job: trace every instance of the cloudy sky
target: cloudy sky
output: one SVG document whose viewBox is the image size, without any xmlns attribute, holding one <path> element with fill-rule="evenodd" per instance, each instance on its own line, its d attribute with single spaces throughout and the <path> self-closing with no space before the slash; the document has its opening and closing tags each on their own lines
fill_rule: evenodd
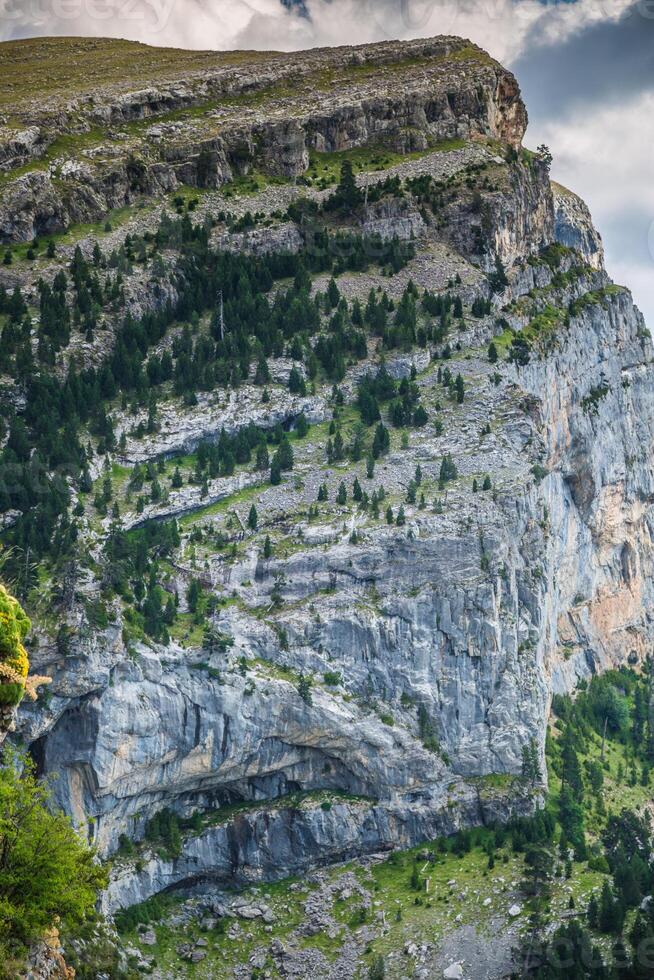
<svg viewBox="0 0 654 980">
<path fill-rule="evenodd" d="M 150 43 L 195 48 L 267 48 L 288 49 L 447 33 L 471 37 L 517 73 L 531 116 L 527 145 L 549 144 L 555 157 L 553 176 L 586 198 L 605 240 L 608 267 L 615 279 L 631 287 L 654 328 L 654 189 L 652 151 L 654 144 L 654 0 L 0 0 L 0 39 L 46 34 L 75 34 L 128 37 Z"/>
</svg>

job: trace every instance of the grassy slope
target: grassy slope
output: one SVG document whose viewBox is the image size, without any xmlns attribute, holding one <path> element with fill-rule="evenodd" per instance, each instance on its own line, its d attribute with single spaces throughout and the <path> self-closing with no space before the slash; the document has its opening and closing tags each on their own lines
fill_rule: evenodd
<svg viewBox="0 0 654 980">
<path fill-rule="evenodd" d="M 16 113 L 32 102 L 60 102 L 72 96 L 83 96 L 111 85 L 117 92 L 177 78 L 182 74 L 194 73 L 201 77 L 203 72 L 237 67 L 241 65 L 262 66 L 279 60 L 287 65 L 288 55 L 273 51 L 196 51 L 152 46 L 120 39 L 68 37 L 43 37 L 0 43 L 0 107 Z M 485 52 L 468 43 L 444 56 L 437 57 L 406 54 L 397 64 L 369 64 L 332 68 L 321 52 L 317 52 L 316 76 L 314 80 L 318 88 L 328 88 L 340 81 L 356 82 L 381 73 L 406 68 L 414 70 L 441 62 L 458 63 L 497 64 Z"/>
<path fill-rule="evenodd" d="M 132 88 L 136 82 L 145 86 L 169 77 L 173 78 L 181 72 L 200 72 L 238 65 L 243 62 L 266 62 L 281 57 L 277 52 L 241 52 L 191 51 L 173 48 L 159 48 L 124 40 L 65 37 L 49 37 L 0 43 L 0 105 L 15 111 L 28 101 L 83 94 L 108 85 L 116 86 L 118 90 Z"/>
</svg>

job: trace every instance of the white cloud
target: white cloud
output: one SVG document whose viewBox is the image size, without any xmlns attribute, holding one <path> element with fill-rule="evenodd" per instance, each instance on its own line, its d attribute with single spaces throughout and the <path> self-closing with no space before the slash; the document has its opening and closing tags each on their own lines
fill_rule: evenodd
<svg viewBox="0 0 654 980">
<path fill-rule="evenodd" d="M 636 304 L 644 315 L 648 326 L 654 333 L 654 264 L 652 260 L 639 263 L 635 261 L 626 262 L 615 256 L 609 256 L 609 271 L 614 281 L 626 286 L 631 290 Z"/>
<path fill-rule="evenodd" d="M 564 183 L 583 171 L 587 191 L 604 213 L 613 213 L 617 208 L 634 207 L 640 210 L 648 207 L 654 218 L 654 183 L 646 179 L 651 173 L 651 148 L 654 137 L 654 91 L 637 94 L 631 101 L 608 107 L 585 105 L 564 120 L 546 122 L 538 128 L 530 127 L 528 136 L 531 143 L 544 141 L 554 148 L 556 177 Z"/>
<path fill-rule="evenodd" d="M 443 33 L 464 35 L 483 46 L 502 61 L 511 61 L 520 55 L 529 43 L 557 43 L 593 23 L 618 20 L 628 9 L 640 4 L 641 0 L 578 0 L 574 3 L 544 4 L 536 0 L 306 0 L 308 18 L 288 11 L 279 0 L 0 0 L 0 39 L 37 34 L 74 34 L 127 37 L 155 44 L 214 49 L 255 48 L 292 50 L 319 45 L 353 44 L 390 38 L 409 38 Z"/>
</svg>

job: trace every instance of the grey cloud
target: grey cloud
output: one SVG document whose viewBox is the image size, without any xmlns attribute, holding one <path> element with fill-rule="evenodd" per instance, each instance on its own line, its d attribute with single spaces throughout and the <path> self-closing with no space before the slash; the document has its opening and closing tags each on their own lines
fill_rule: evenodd
<svg viewBox="0 0 654 980">
<path fill-rule="evenodd" d="M 540 46 L 538 38 L 532 38 L 528 52 L 522 55 L 510 65 L 519 78 L 531 114 L 540 118 L 549 118 L 571 113 L 581 103 L 618 102 L 654 84 L 654 17 L 643 17 L 641 7 L 635 5 L 616 23 L 595 25 L 557 45 Z"/>
</svg>

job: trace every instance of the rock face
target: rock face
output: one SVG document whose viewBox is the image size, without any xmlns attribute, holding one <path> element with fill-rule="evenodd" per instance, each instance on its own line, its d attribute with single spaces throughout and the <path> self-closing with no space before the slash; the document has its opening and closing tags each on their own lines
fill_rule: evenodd
<svg viewBox="0 0 654 980">
<path fill-rule="evenodd" d="M 602 268 L 604 263 L 604 252 L 601 237 L 593 225 L 589 209 L 581 198 L 561 185 L 553 182 L 552 187 L 554 200 L 556 235 L 557 241 L 578 251 L 590 265 L 597 269 Z"/>
<path fill-rule="evenodd" d="M 155 88 L 125 92 L 110 88 L 93 93 L 93 105 L 67 100 L 40 130 L 37 125 L 0 135 L 0 165 L 8 169 L 8 179 L 0 193 L 0 242 L 19 242 L 54 233 L 74 223 L 94 220 L 145 195 L 161 195 L 183 184 L 214 188 L 254 168 L 273 177 L 296 177 L 308 167 L 309 151 L 332 152 L 378 143 L 400 152 L 420 150 L 439 141 L 482 135 L 519 145 L 528 120 L 513 76 L 473 45 L 452 37 L 401 43 L 386 43 L 350 49 L 322 49 L 251 70 L 223 68 L 202 78 L 179 78 Z M 57 149 L 69 125 L 74 125 L 81 150 Z M 26 156 L 35 160 L 35 170 L 12 179 L 10 168 L 23 163 Z M 156 115 L 160 121 L 145 130 L 141 121 Z M 199 102 L 209 103 L 205 115 L 192 111 Z M 99 128 L 102 134 L 90 139 L 84 131 Z M 23 110 L 24 123 L 34 122 L 29 110 Z M 183 115 L 168 123 L 165 114 Z M 127 126 L 117 134 L 114 126 Z M 84 153 L 81 163 L 74 153 Z"/>
<path fill-rule="evenodd" d="M 183 458 L 201 442 L 240 432 L 250 422 L 292 430 L 303 412 L 319 434 L 295 445 L 295 470 L 277 487 L 251 471 L 189 483 L 136 507 L 130 495 L 120 498 L 125 529 L 184 514 L 182 545 L 168 561 L 166 585 L 190 627 L 166 645 L 134 636 L 134 616 L 114 593 L 97 623 L 103 541 L 117 515 L 100 519 L 81 504 L 81 538 L 91 556 L 66 608 L 67 642 L 43 635 L 30 653 L 34 669 L 53 677 L 47 700 L 21 709 L 19 729 L 43 772 L 56 773 L 55 798 L 106 855 L 117 853 L 123 834 L 141 843 L 151 818 L 166 808 L 195 823 L 172 858 L 142 844 L 138 859 L 117 859 L 104 905 L 111 911 L 166 889 L 210 878 L 221 884 L 262 881 L 375 850 L 409 845 L 456 828 L 530 812 L 542 794 L 520 776 L 523 745 L 533 739 L 542 754 L 551 695 L 610 665 L 640 662 L 651 643 L 654 410 L 651 339 L 627 291 L 612 285 L 603 269 L 601 243 L 581 200 L 549 184 L 545 163 L 518 150 L 527 117 L 512 77 L 462 41 L 439 40 L 299 56 L 294 71 L 342 72 L 346 84 L 295 113 L 291 96 L 276 89 L 251 123 L 229 117 L 212 150 L 217 185 L 240 163 L 294 174 L 305 168 L 307 149 L 334 150 L 369 144 L 426 152 L 378 174 L 405 180 L 402 191 L 338 221 L 388 240 L 414 241 L 416 253 L 404 269 L 345 272 L 337 279 L 341 297 L 362 301 L 383 288 L 399 304 L 407 287 L 459 296 L 461 311 L 447 338 L 385 356 L 390 376 L 415 379 L 429 422 L 393 439 L 391 451 L 374 465 L 386 492 L 381 516 L 350 506 L 354 475 L 372 494 L 365 458 L 324 460 L 333 385 L 316 376 L 315 391 L 297 398 L 286 389 L 291 352 L 271 361 L 269 401 L 248 381 L 232 392 L 219 388 L 186 406 L 172 396 L 159 406 L 159 428 L 149 439 L 135 436 L 136 415 L 125 405 L 115 410 L 117 480 L 134 478 L 134 465 Z M 231 233 L 220 225 L 214 241 L 232 250 L 298 252 L 303 222 L 271 216 L 289 203 L 285 189 L 239 199 L 233 207 L 265 216 L 253 231 Z M 197 145 L 182 133 L 140 172 L 146 191 L 191 181 Z M 196 98 L 184 81 L 178 94 L 132 92 L 87 110 L 108 119 L 135 119 Z M 33 235 L 40 200 L 50 199 L 49 177 L 40 173 L 9 184 L 5 196 L 23 187 L 25 223 L 5 212 L 5 237 Z M 379 367 L 379 336 L 370 336 L 360 364 L 347 366 L 340 384 L 344 412 L 355 412 L 356 381 Z M 195 632 L 185 596 L 194 577 L 218 600 L 210 624 L 217 642 Z M 94 214 L 110 205 L 104 188 L 77 170 L 73 206 L 98 192 Z M 466 377 L 466 399 L 449 398 L 443 385 L 444 370 Z M 222 212 L 226 199 L 211 189 L 198 212 L 198 221 Z M 415 185 L 433 177 L 439 190 L 430 214 Z M 458 479 L 440 484 L 443 460 L 453 456 Z M 317 522 L 309 512 L 324 485 L 330 492 Z M 428 149 L 429 142 L 458 137 L 466 144 Z M 261 534 L 245 521 L 255 500 Z M 152 285 L 144 271 L 133 291 L 144 295 Z M 131 198 L 120 174 L 115 200 Z M 263 534 L 275 537 L 276 551 L 264 551 Z M 339 482 L 346 481 L 348 502 L 338 503 Z M 313 280 L 315 291 L 327 288 L 328 273 Z M 269 82 L 279 86 L 281 67 L 273 65 Z M 52 221 L 66 221 L 52 200 Z M 95 456 L 93 478 L 106 471 Z M 316 208 L 324 195 L 306 192 Z"/>
<path fill-rule="evenodd" d="M 327 810 L 319 806 L 258 810 L 238 816 L 223 826 L 210 828 L 186 842 L 181 857 L 173 859 L 152 855 L 137 872 L 130 866 L 116 868 L 103 900 L 104 911 L 108 912 L 140 902 L 154 894 L 181 883 L 191 884 L 199 880 L 218 885 L 245 885 L 308 872 L 321 864 L 350 860 L 354 857 L 409 845 L 413 842 L 454 832 L 462 826 L 496 820 L 502 821 L 529 811 L 532 805 L 529 799 L 515 800 L 509 805 L 494 800 L 483 801 L 473 789 L 463 794 L 452 792 L 449 807 L 437 808 L 431 803 L 407 807 L 394 804 L 334 804 Z M 245 918 L 252 917 L 247 911 L 239 913 Z"/>
<path fill-rule="evenodd" d="M 74 980 L 75 971 L 66 964 L 59 939 L 58 930 L 52 929 L 46 935 L 41 942 L 34 944 L 30 949 L 25 976 L 25 980 Z"/>
<path fill-rule="evenodd" d="M 279 635 L 241 613 L 224 613 L 219 626 L 234 637 L 233 660 L 242 654 L 318 675 L 329 668 L 340 672 L 357 698 L 384 699 L 399 708 L 401 696 L 423 705 L 435 728 L 447 762 L 425 750 L 400 728 L 388 728 L 375 714 L 320 689 L 309 707 L 299 697 L 294 683 L 255 669 L 253 684 L 233 673 L 214 681 L 174 649 L 162 654 L 141 648 L 134 664 L 110 633 L 96 635 L 56 668 L 50 716 L 24 710 L 23 736 L 37 739 L 36 753 L 45 771 L 58 772 L 56 798 L 80 824 L 93 813 L 92 836 L 104 853 L 115 849 L 120 832 L 141 836 L 146 816 L 171 805 L 182 815 L 235 800 L 260 800 L 331 787 L 381 802 L 302 810 L 256 811 L 190 839 L 176 862 L 150 857 L 143 871 L 120 871 L 107 896 L 108 908 L 139 901 L 158 890 L 200 874 L 241 881 L 300 871 L 318 863 L 393 844 L 406 845 L 496 813 L 528 810 L 532 799 L 499 793 L 482 803 L 473 778 L 494 772 L 519 773 L 522 746 L 531 736 L 542 742 L 551 691 L 568 691 L 578 679 L 610 665 L 641 659 L 650 635 L 652 553 L 647 502 L 654 498 L 650 452 L 654 431 L 651 403 L 650 341 L 627 293 L 620 291 L 574 318 L 555 352 L 520 371 L 521 397 L 531 396 L 530 417 L 509 433 L 519 457 L 528 441 L 540 439 L 544 476 L 500 495 L 493 513 L 470 531 L 421 523 L 413 540 L 383 531 L 362 549 L 343 542 L 250 569 L 260 595 L 269 595 L 277 574 L 284 573 L 292 603 L 327 591 L 319 623 L 304 609 L 281 615 L 290 649 L 280 650 Z M 379 599 L 361 602 L 373 583 Z"/>
</svg>

